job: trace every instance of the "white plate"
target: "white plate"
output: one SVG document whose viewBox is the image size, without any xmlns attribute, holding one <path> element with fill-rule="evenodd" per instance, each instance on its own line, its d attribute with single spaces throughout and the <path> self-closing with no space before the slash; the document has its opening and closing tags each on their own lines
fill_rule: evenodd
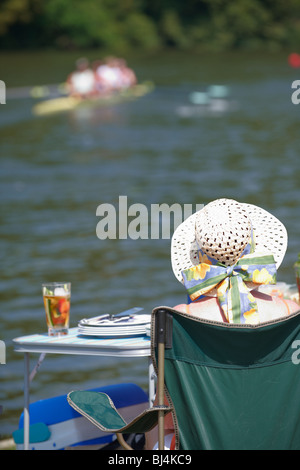
<svg viewBox="0 0 300 470">
<path fill-rule="evenodd" d="M 80 321 L 78 325 L 81 327 L 90 328 L 114 328 L 124 326 L 130 326 L 145 325 L 150 323 L 151 315 L 138 315 L 133 317 L 122 319 L 120 316 L 119 318 L 105 319 L 98 323 L 98 322 L 93 319 L 88 320 L 84 319 Z"/>
<path fill-rule="evenodd" d="M 83 335 L 92 336 L 100 336 L 104 337 L 113 336 L 128 336 L 145 335 L 146 333 L 146 328 L 144 327 L 140 327 L 118 328 L 114 328 L 110 329 L 104 328 L 98 327 L 100 328 L 89 328 L 79 327 L 78 329 L 78 333 Z"/>
<path fill-rule="evenodd" d="M 143 314 L 133 315 L 138 311 L 143 310 L 140 308 L 133 308 L 115 316 L 103 315 L 89 319 L 82 319 L 78 325 L 78 333 L 82 335 L 89 336 L 113 337 L 118 336 L 129 336 L 146 335 L 146 328 L 150 325 L 151 315 L 147 314 Z"/>
<path fill-rule="evenodd" d="M 110 333 L 101 331 L 93 332 L 87 331 L 89 332 L 83 331 L 79 329 L 78 332 L 79 335 L 94 337 L 107 337 L 105 338 L 112 337 L 125 337 L 142 336 L 147 335 L 145 331 L 141 332 L 130 330 L 132 331 L 125 332 L 121 332 L 115 331 Z"/>
</svg>

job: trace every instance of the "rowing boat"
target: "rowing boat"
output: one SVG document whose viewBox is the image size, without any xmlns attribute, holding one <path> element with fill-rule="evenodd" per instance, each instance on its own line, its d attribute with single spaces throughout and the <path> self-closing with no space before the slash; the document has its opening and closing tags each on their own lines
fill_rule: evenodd
<svg viewBox="0 0 300 470">
<path fill-rule="evenodd" d="M 105 96 L 101 96 L 87 99 L 71 96 L 65 96 L 42 101 L 33 107 L 33 114 L 40 116 L 70 111 L 83 107 L 95 107 L 108 106 L 136 99 L 150 93 L 154 88 L 153 82 L 148 81 L 136 85 L 128 89 L 111 93 Z"/>
</svg>

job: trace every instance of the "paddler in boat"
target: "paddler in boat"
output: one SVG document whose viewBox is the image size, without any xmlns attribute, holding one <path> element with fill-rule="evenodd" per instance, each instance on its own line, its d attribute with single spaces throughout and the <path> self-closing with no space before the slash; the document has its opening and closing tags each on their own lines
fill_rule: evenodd
<svg viewBox="0 0 300 470">
<path fill-rule="evenodd" d="M 129 88 L 137 84 L 137 80 L 136 76 L 134 72 L 127 64 L 125 59 L 118 59 L 118 65 L 120 72 L 121 89 L 122 88 Z"/>
<path fill-rule="evenodd" d="M 76 61 L 76 70 L 68 76 L 67 83 L 70 91 L 70 95 L 72 96 L 84 98 L 90 98 L 94 96 L 96 92 L 95 80 L 95 76 L 93 71 L 90 67 L 88 59 L 84 58 L 81 58 Z"/>
<path fill-rule="evenodd" d="M 108 93 L 116 91 L 120 89 L 120 70 L 117 64 L 117 59 L 113 57 L 107 57 L 95 67 L 95 71 L 96 81 L 102 92 L 104 91 Z"/>
<path fill-rule="evenodd" d="M 95 86 L 96 94 L 104 96 L 109 94 L 112 90 L 110 83 L 105 74 L 106 66 L 105 62 L 102 60 L 96 60 L 92 63 L 92 67 L 94 75 Z"/>
<path fill-rule="evenodd" d="M 97 91 L 101 94 L 109 93 L 118 91 L 129 88 L 137 84 L 136 76 L 132 69 L 128 67 L 126 61 L 122 59 L 112 57 L 108 57 L 103 61 L 96 61 L 93 63 L 93 67 L 95 75 L 96 85 Z"/>
</svg>

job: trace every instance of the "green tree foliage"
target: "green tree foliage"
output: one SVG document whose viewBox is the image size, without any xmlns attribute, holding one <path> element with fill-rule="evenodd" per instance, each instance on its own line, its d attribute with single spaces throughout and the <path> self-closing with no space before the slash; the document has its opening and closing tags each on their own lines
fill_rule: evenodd
<svg viewBox="0 0 300 470">
<path fill-rule="evenodd" d="M 40 9 L 41 0 L 2 0 L 2 4 L 0 6 L 0 37 L 8 34 L 11 26 L 17 23 L 29 24 L 34 21 L 35 17 L 38 13 Z"/>
<path fill-rule="evenodd" d="M 160 47 L 189 48 L 200 48 L 206 50 L 225 50 L 237 48 L 257 48 L 262 46 L 277 49 L 285 47 L 300 49 L 300 0 L 155 0 L 2 0 L 0 7 L 0 47 L 29 47 L 50 46 L 62 48 L 75 47 L 98 47 L 113 51 L 131 48 L 139 48 L 143 50 L 155 50 Z"/>
</svg>

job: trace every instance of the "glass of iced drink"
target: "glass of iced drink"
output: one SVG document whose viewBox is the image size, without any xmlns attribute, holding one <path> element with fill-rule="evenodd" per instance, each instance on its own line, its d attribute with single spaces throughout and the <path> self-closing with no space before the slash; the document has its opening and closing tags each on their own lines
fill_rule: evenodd
<svg viewBox="0 0 300 470">
<path fill-rule="evenodd" d="M 48 283 L 42 284 L 43 297 L 46 315 L 46 319 L 48 330 L 48 334 L 51 336 L 67 335 L 69 326 L 70 307 L 71 287 L 71 283 L 64 283 L 54 282 L 52 283 Z"/>
</svg>

